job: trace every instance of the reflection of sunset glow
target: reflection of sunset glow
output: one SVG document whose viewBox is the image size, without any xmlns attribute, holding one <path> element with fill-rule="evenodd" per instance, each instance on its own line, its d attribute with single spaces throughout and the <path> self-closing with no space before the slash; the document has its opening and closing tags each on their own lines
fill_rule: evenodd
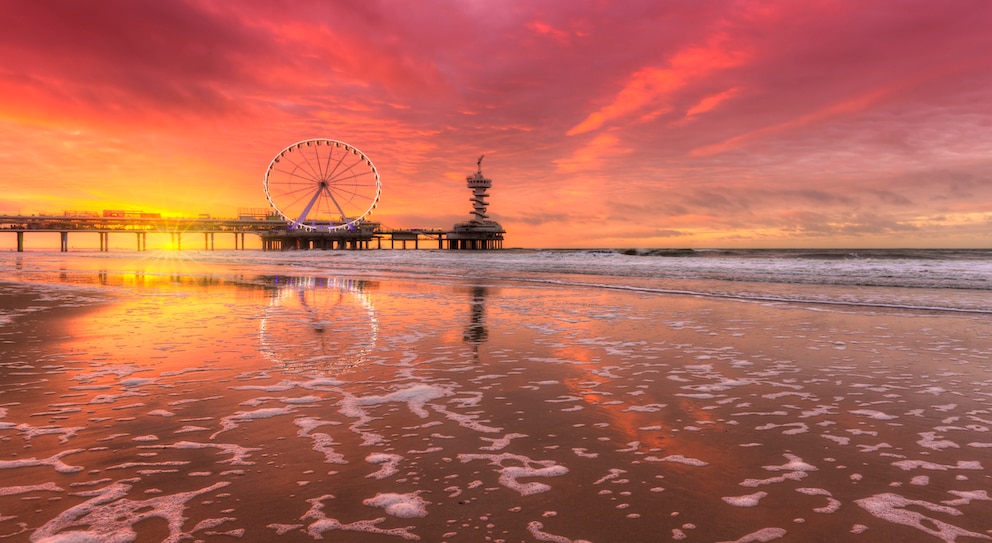
<svg viewBox="0 0 992 543">
<path fill-rule="evenodd" d="M 137 257 L 11 254 L 0 324 L 0 479 L 0 532 L 37 540 L 115 539 L 208 539 L 217 534 L 253 541 L 313 539 L 330 529 L 415 540 L 588 541 L 672 539 L 723 541 L 776 538 L 813 541 L 862 525 L 877 540 L 902 541 L 941 523 L 969 537 L 985 537 L 988 502 L 979 490 L 988 440 L 981 416 L 989 399 L 977 393 L 992 361 L 986 309 L 962 311 L 916 306 L 840 304 L 797 298 L 736 297 L 700 291 L 691 296 L 652 287 L 671 281 L 596 272 L 633 259 L 598 252 L 582 255 L 586 274 L 539 271 L 572 258 L 510 255 L 513 266 L 485 268 L 508 254 L 474 255 L 470 271 L 462 254 L 417 253 L 383 267 L 382 253 L 238 255 L 198 263 L 175 251 Z M 891 513 L 912 513 L 917 525 L 893 522 Z"/>
</svg>

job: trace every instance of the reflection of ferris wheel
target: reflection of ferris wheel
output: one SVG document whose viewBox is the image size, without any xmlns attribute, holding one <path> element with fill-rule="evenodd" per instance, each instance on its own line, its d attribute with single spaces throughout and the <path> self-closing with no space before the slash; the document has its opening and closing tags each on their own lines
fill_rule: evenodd
<svg viewBox="0 0 992 543">
<path fill-rule="evenodd" d="M 294 278 L 280 277 L 280 285 L 260 322 L 259 333 L 262 354 L 284 370 L 292 373 L 317 374 L 336 373 L 362 364 L 375 348 L 378 337 L 378 320 L 365 282 L 304 277 Z"/>
<path fill-rule="evenodd" d="M 355 147 L 339 141 L 327 139 L 310 139 L 293 144 L 282 150 L 270 163 L 265 175 L 264 186 L 266 196 L 272 207 L 294 228 L 326 231 L 353 228 L 377 206 L 381 191 L 380 176 L 371 160 Z"/>
</svg>

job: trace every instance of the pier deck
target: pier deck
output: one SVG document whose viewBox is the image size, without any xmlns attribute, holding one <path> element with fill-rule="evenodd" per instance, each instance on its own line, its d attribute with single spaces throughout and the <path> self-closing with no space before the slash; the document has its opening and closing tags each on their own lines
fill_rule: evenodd
<svg viewBox="0 0 992 543">
<path fill-rule="evenodd" d="M 69 251 L 69 233 L 98 233 L 100 251 L 109 251 L 109 237 L 111 233 L 135 235 L 137 251 L 147 250 L 147 234 L 169 234 L 172 248 L 182 249 L 184 235 L 203 234 L 204 250 L 214 250 L 216 234 L 234 235 L 235 249 L 244 249 L 246 233 L 261 237 L 263 250 L 352 249 L 381 249 L 385 248 L 384 240 L 388 240 L 390 249 L 408 249 L 408 242 L 414 249 L 435 247 L 439 249 L 497 248 L 496 244 L 480 245 L 471 247 L 455 240 L 458 236 L 445 230 L 429 228 L 397 229 L 384 229 L 377 223 L 366 223 L 359 229 L 322 232 L 289 229 L 285 221 L 268 218 L 164 218 L 155 216 L 0 215 L 0 232 L 12 232 L 16 234 L 18 252 L 24 252 L 26 233 L 60 233 L 60 251 Z"/>
</svg>

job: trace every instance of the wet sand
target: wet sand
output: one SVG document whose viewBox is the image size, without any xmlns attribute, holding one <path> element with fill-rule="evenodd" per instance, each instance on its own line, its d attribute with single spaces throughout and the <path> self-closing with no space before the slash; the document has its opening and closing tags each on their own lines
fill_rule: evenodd
<svg viewBox="0 0 992 543">
<path fill-rule="evenodd" d="M 244 276 L 207 280 L 174 276 L 148 284 L 113 280 L 113 297 L 67 289 L 42 297 L 2 295 L 4 321 L 0 331 L 0 540 L 19 541 L 553 541 L 975 541 L 992 539 L 992 502 L 987 493 L 992 462 L 992 322 L 980 315 L 760 303 L 510 282 L 355 280 L 284 276 Z"/>
</svg>

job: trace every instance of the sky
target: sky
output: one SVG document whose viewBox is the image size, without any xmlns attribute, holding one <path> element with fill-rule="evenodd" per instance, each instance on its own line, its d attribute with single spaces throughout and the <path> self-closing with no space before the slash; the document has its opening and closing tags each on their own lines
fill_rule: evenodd
<svg viewBox="0 0 992 543">
<path fill-rule="evenodd" d="M 368 155 L 382 178 L 381 202 L 371 218 L 390 228 L 446 228 L 470 218 L 471 195 L 464 181 L 484 154 L 483 173 L 493 180 L 488 212 L 507 229 L 506 247 L 992 247 L 992 2 L 985 0 L 785 0 L 751 1 L 729 0 L 395 0 L 329 1 L 247 0 L 91 1 L 0 0 L 5 22 L 0 48 L 0 213 L 54 213 L 124 209 L 183 216 L 235 217 L 240 208 L 268 208 L 262 181 L 269 163 L 283 148 L 304 139 L 325 138 L 346 142 Z"/>
</svg>

